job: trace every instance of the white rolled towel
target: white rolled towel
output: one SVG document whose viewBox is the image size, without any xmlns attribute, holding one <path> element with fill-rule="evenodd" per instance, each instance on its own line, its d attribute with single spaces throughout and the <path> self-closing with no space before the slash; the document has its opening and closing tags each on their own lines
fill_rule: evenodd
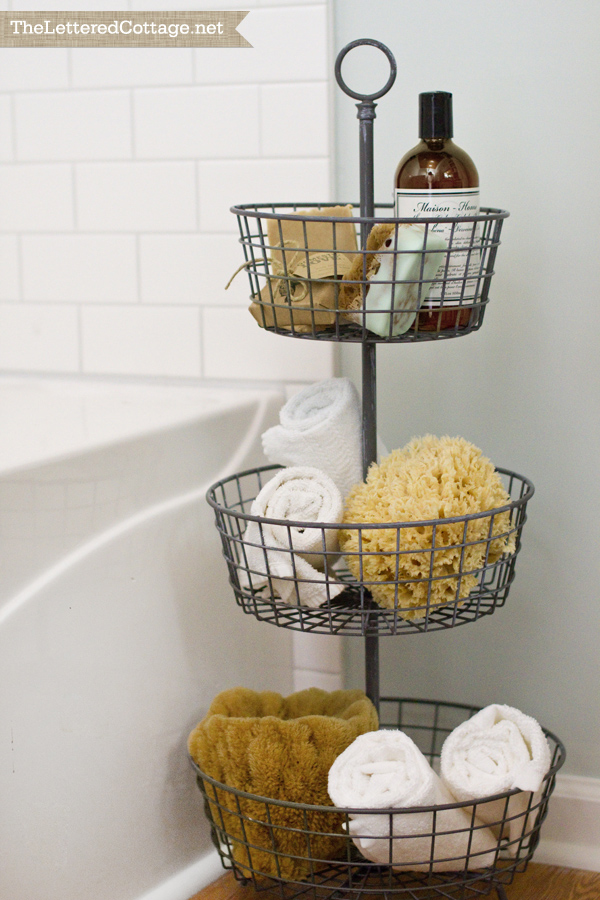
<svg viewBox="0 0 600 900">
<path fill-rule="evenodd" d="M 541 727 L 535 719 L 510 706 L 493 704 L 483 709 L 452 731 L 444 743 L 441 755 L 441 778 L 458 801 L 473 800 L 516 789 L 523 792 L 510 797 L 507 810 L 506 799 L 477 805 L 477 816 L 496 830 L 496 834 L 509 838 L 508 852 L 512 855 L 516 854 L 520 842 L 526 839 L 535 821 L 542 783 L 551 765 L 550 747 Z M 508 819 L 504 830 L 499 826 L 504 818 Z"/>
<path fill-rule="evenodd" d="M 327 474 L 337 485 L 344 500 L 354 484 L 362 481 L 362 450 L 360 402 L 356 388 L 349 378 L 332 378 L 308 386 L 292 397 L 279 412 L 280 424 L 268 429 L 262 436 L 263 451 L 271 462 L 291 466 L 314 466 Z"/>
<path fill-rule="evenodd" d="M 455 802 L 415 743 L 401 730 L 381 730 L 360 735 L 335 761 L 329 771 L 328 792 L 334 804 L 341 808 L 390 809 L 389 813 L 352 814 L 349 830 L 355 845 L 366 858 L 376 863 L 414 871 L 456 871 L 486 868 L 494 863 L 497 841 L 489 829 L 463 809 L 440 810 L 436 812 L 422 812 L 391 813 L 392 809 L 445 805 Z"/>
<path fill-rule="evenodd" d="M 286 467 L 264 485 L 251 505 L 251 515 L 274 519 L 302 522 L 304 527 L 250 521 L 245 532 L 243 545 L 252 587 L 257 588 L 269 582 L 282 600 L 291 605 L 304 605 L 315 609 L 344 590 L 344 585 L 334 581 L 331 571 L 338 549 L 338 530 L 324 527 L 310 527 L 310 523 L 317 523 L 321 526 L 340 522 L 343 514 L 343 500 L 337 487 L 327 475 L 315 467 Z M 326 575 L 321 571 L 326 565 Z"/>
</svg>

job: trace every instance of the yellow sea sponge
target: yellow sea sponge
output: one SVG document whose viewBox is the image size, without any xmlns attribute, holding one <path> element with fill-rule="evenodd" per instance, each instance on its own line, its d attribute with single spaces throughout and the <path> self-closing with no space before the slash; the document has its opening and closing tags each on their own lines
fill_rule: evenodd
<svg viewBox="0 0 600 900">
<path fill-rule="evenodd" d="M 361 582 L 378 582 L 368 585 L 376 602 L 383 607 L 403 609 L 402 617 L 409 620 L 425 617 L 426 608 L 466 598 L 478 582 L 478 572 L 484 565 L 496 562 L 503 554 L 515 552 L 515 537 L 509 511 L 464 522 L 443 522 L 434 526 L 377 529 L 351 528 L 340 530 L 339 541 L 350 571 Z M 343 523 L 370 524 L 400 523 L 451 518 L 490 511 L 509 504 L 511 500 L 492 463 L 473 445 L 464 439 L 428 435 L 415 439 L 369 468 L 366 482 L 355 486 L 346 499 Z"/>
<path fill-rule="evenodd" d="M 315 687 L 285 697 L 273 692 L 256 692 L 241 687 L 225 691 L 216 697 L 207 714 L 190 735 L 188 745 L 190 755 L 205 773 L 222 784 L 256 795 L 278 800 L 322 806 L 333 806 L 327 791 L 328 772 L 335 759 L 361 734 L 378 729 L 378 717 L 374 706 L 361 690 L 327 692 Z M 218 788 L 214 796 L 208 784 L 212 820 L 229 835 L 229 846 L 239 868 L 285 879 L 305 878 L 317 864 L 311 861 L 332 859 L 344 853 L 346 844 L 342 828 L 343 816 L 337 813 L 309 813 L 282 806 L 241 798 Z"/>
</svg>

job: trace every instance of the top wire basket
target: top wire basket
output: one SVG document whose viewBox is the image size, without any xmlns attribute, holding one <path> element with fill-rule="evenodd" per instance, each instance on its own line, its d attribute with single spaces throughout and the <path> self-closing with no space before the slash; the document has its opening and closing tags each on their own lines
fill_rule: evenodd
<svg viewBox="0 0 600 900">
<path fill-rule="evenodd" d="M 289 203 L 285 204 L 250 204 L 231 207 L 231 211 L 237 216 L 246 269 L 250 281 L 251 311 L 260 326 L 276 334 L 327 341 L 407 343 L 463 336 L 482 327 L 502 224 L 509 212 L 484 207 L 478 215 L 450 218 L 392 218 L 393 204 L 376 205 L 374 218 L 360 217 L 357 204 L 334 205 Z M 360 231 L 367 236 L 363 250 L 357 235 Z"/>
</svg>

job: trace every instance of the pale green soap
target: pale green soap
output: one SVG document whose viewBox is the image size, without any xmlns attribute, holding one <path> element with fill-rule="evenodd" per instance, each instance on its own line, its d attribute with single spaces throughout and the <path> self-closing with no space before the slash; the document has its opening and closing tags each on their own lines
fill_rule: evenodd
<svg viewBox="0 0 600 900">
<path fill-rule="evenodd" d="M 371 279 L 366 302 L 365 328 L 383 337 L 390 335 L 390 318 L 392 307 L 392 291 L 393 287 L 394 310 L 391 334 L 395 336 L 405 333 L 413 324 L 418 310 L 427 299 L 432 284 L 419 284 L 420 278 L 426 282 L 433 280 L 438 270 L 445 262 L 444 252 L 447 248 L 447 242 L 442 235 L 429 229 L 425 246 L 425 226 L 416 225 L 398 225 L 397 230 L 397 245 L 393 234 L 382 249 L 380 267 L 375 277 Z M 421 275 L 422 259 L 423 270 Z M 423 248 L 425 252 L 423 261 Z"/>
</svg>

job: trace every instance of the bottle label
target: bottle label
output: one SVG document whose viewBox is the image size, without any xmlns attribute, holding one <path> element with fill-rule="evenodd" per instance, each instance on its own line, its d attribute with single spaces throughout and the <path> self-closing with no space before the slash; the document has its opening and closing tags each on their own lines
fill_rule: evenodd
<svg viewBox="0 0 600 900">
<path fill-rule="evenodd" d="M 434 300 L 456 300 L 471 301 L 476 298 L 478 291 L 478 278 L 480 265 L 479 238 L 479 223 L 441 222 L 430 225 L 431 230 L 443 236 L 451 252 L 447 256 L 440 254 L 443 261 L 436 275 L 437 279 L 446 279 L 445 284 L 439 281 L 432 284 L 428 297 L 428 306 Z M 479 214 L 479 189 L 475 188 L 427 191 L 404 189 L 395 189 L 395 215 L 399 218 L 460 218 Z"/>
</svg>

